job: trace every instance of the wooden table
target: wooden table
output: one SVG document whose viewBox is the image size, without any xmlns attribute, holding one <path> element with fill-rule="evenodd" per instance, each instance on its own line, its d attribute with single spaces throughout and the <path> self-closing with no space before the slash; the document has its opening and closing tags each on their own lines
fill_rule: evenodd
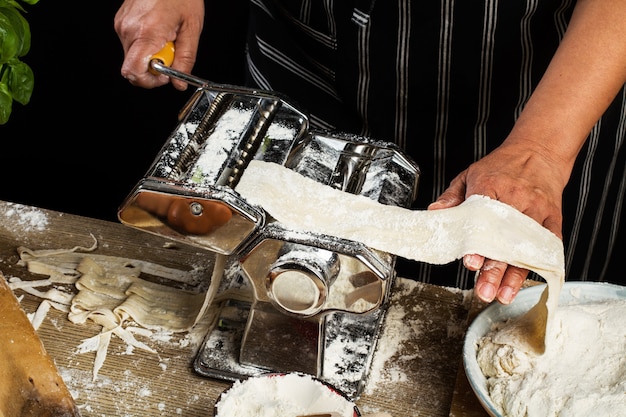
<svg viewBox="0 0 626 417">
<path fill-rule="evenodd" d="M 472 309 L 471 292 L 418 283 L 405 279 L 397 279 L 389 309 L 396 314 L 388 314 L 373 361 L 372 371 L 364 392 L 356 402 L 363 414 L 386 412 L 394 417 L 427 416 L 483 417 L 487 415 L 477 402 L 462 371 L 461 354 L 463 338 Z M 96 380 L 92 378 L 94 354 L 76 352 L 81 341 L 98 333 L 101 327 L 95 325 L 77 325 L 67 319 L 67 313 L 51 309 L 38 331 L 47 350 L 54 359 L 83 416 L 183 416 L 188 417 L 213 416 L 214 404 L 220 393 L 230 386 L 230 382 L 202 377 L 193 372 L 192 363 L 199 344 L 172 341 L 154 346 L 158 354 L 137 350 L 130 351 L 119 339 L 113 338 L 108 356 Z M 168 240 L 132 229 L 121 224 L 0 201 L 0 269 L 6 278 L 41 279 L 18 264 L 17 246 L 25 246 L 31 249 L 55 249 L 92 245 L 94 237 L 100 242 L 95 253 L 143 260 L 183 269 L 206 262 L 210 254 L 198 248 L 179 245 L 173 247 Z M 25 311 L 33 312 L 42 301 L 38 298 L 15 290 Z M 381 346 L 389 346 L 401 331 L 403 340 L 395 352 L 382 351 Z"/>
</svg>

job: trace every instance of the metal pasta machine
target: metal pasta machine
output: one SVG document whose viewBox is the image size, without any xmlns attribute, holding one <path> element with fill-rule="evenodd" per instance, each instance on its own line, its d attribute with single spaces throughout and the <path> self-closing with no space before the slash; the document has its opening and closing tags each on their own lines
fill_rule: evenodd
<svg viewBox="0 0 626 417">
<path fill-rule="evenodd" d="M 261 207 L 251 205 L 237 193 L 237 184 L 251 159 L 276 163 L 329 186 L 351 193 L 365 196 L 384 204 L 408 207 L 415 200 L 419 175 L 419 167 L 394 145 L 358 136 L 311 130 L 308 116 L 275 93 L 212 83 L 171 69 L 156 58 L 151 64 L 155 70 L 186 81 L 198 88 L 179 114 L 179 123 L 170 135 L 148 171 L 120 207 L 118 217 L 123 224 L 227 256 L 227 261 L 215 300 L 218 319 L 207 335 L 194 361 L 194 370 L 204 376 L 232 381 L 266 372 L 304 372 L 333 384 L 350 397 L 357 398 L 364 386 L 395 278 L 395 256 L 372 249 L 358 242 L 287 228 L 274 219 Z"/>
</svg>

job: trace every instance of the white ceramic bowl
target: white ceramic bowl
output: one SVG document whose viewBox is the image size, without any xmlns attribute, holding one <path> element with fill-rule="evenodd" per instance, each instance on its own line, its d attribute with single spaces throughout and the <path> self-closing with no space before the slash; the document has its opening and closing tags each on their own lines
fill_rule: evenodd
<svg viewBox="0 0 626 417">
<path fill-rule="evenodd" d="M 490 330 L 493 324 L 523 314 L 538 302 L 540 296 L 546 285 L 542 284 L 521 290 L 512 303 L 508 306 L 497 303 L 492 304 L 479 313 L 468 329 L 464 339 L 463 354 L 463 364 L 469 383 L 480 402 L 490 416 L 495 417 L 503 417 L 492 402 L 487 389 L 486 379 L 481 370 L 476 359 L 477 347 L 476 342 Z M 567 304 L 616 299 L 626 299 L 626 287 L 604 283 L 568 281 L 564 284 L 559 300 L 559 304 Z"/>
</svg>

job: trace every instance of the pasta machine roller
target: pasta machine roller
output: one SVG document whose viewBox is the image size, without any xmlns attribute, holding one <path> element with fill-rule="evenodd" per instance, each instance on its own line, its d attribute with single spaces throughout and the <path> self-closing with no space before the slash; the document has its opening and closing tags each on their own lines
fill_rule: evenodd
<svg viewBox="0 0 626 417">
<path fill-rule="evenodd" d="M 123 224 L 227 256 L 228 260 L 219 289 L 219 318 L 215 327 L 209 331 L 194 363 L 195 370 L 204 376 L 233 380 L 266 372 L 305 372 L 340 387 L 348 396 L 356 397 L 362 391 L 395 276 L 395 257 L 353 241 L 287 228 L 260 207 L 248 203 L 237 191 L 237 184 L 252 159 L 279 164 L 324 184 L 350 193 L 362 195 L 384 204 L 409 207 L 416 197 L 419 167 L 393 144 L 364 137 L 312 129 L 307 114 L 276 93 L 235 86 L 219 85 L 173 70 L 162 63 L 152 60 L 156 70 L 189 82 L 198 87 L 179 115 L 179 121 L 145 175 L 120 206 L 118 217 Z M 360 345 L 358 352 L 348 347 L 346 341 Z M 329 349 L 342 351 L 340 355 L 325 354 Z"/>
</svg>

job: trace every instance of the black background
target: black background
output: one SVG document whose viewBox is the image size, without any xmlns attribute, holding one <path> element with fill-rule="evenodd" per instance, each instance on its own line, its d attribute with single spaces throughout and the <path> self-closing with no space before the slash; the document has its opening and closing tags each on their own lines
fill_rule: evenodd
<svg viewBox="0 0 626 417">
<path fill-rule="evenodd" d="M 168 85 L 150 90 L 132 86 L 119 75 L 124 53 L 113 27 L 114 15 L 122 2 L 102 1 L 77 3 L 52 0 L 41 0 L 37 4 L 25 7 L 32 34 L 31 51 L 21 59 L 32 68 L 35 75 L 35 85 L 31 101 L 25 106 L 15 103 L 8 123 L 0 126 L 0 200 L 9 201 L 117 222 L 117 209 L 127 195 L 146 172 L 170 133 L 176 126 L 178 113 L 192 94 L 193 86 L 183 93 Z M 244 50 L 247 0 L 230 0 L 207 6 L 206 20 L 197 63 L 193 71 L 194 75 L 220 83 L 242 84 L 244 75 Z"/>
</svg>

